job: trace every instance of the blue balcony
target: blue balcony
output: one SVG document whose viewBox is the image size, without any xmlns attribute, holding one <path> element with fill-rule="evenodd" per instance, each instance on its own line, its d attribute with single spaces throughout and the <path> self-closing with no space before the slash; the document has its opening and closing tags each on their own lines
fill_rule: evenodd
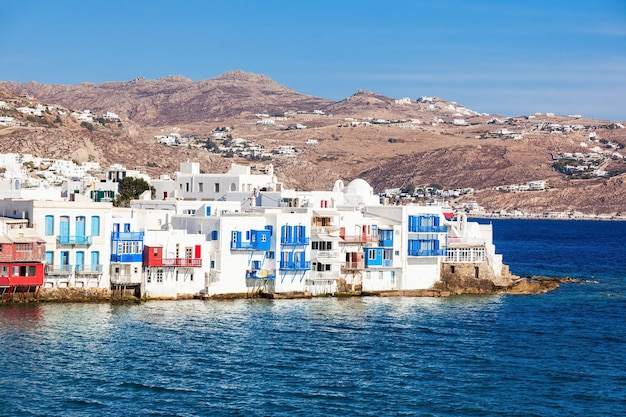
<svg viewBox="0 0 626 417">
<path fill-rule="evenodd" d="M 427 233 L 443 233 L 447 232 L 447 226 L 441 224 L 441 218 L 437 215 L 430 215 L 408 216 L 408 232 Z"/>
<path fill-rule="evenodd" d="M 143 241 L 144 237 L 144 232 L 112 232 L 111 235 L 111 240 L 114 241 Z"/>
<path fill-rule="evenodd" d="M 296 262 L 292 261 L 281 261 L 280 264 L 280 270 L 293 271 L 311 270 L 311 262 L 309 261 L 300 261 Z"/>
<path fill-rule="evenodd" d="M 265 242 L 261 241 L 231 241 L 230 248 L 232 250 L 270 250 L 270 243 L 266 241 Z"/>
<path fill-rule="evenodd" d="M 141 263 L 143 259 L 142 257 L 142 253 L 138 253 L 140 254 L 111 254 L 110 262 L 115 263 Z"/>
<path fill-rule="evenodd" d="M 288 236 L 286 237 L 282 237 L 281 240 L 281 245 L 286 246 L 308 246 L 310 243 L 310 238 L 308 237 L 292 236 Z"/>
<path fill-rule="evenodd" d="M 413 229 L 412 231 L 410 228 L 409 232 L 426 233 L 447 233 L 447 226 L 441 225 L 420 225 L 411 229 Z"/>
<path fill-rule="evenodd" d="M 447 254 L 447 250 L 445 249 L 416 249 L 410 248 L 408 251 L 408 256 L 421 257 L 433 257 L 446 256 Z"/>
<path fill-rule="evenodd" d="M 92 236 L 76 236 L 60 235 L 55 238 L 58 245 L 92 245 Z"/>
</svg>

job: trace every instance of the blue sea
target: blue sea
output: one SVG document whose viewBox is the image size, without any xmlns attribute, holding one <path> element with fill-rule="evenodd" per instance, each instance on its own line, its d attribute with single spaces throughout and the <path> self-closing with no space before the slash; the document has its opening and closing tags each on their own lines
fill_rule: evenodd
<svg viewBox="0 0 626 417">
<path fill-rule="evenodd" d="M 433 298 L 319 298 L 307 300 L 156 301 L 137 304 L 58 304 L 0 305 L 0 415 L 5 416 L 524 416 L 626 416 L 626 275 L 624 271 L 626 222 L 494 220 L 494 243 L 513 273 L 520 275 L 568 276 L 583 279 L 582 283 L 562 284 L 558 290 L 543 295 L 523 296 L 504 295 Z"/>
</svg>

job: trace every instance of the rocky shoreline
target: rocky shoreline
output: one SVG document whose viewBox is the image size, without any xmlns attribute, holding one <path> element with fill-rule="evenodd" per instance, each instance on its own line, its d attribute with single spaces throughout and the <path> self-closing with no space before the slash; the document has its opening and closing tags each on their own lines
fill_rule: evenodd
<svg viewBox="0 0 626 417">
<path fill-rule="evenodd" d="M 463 295 L 489 295 L 500 294 L 523 295 L 535 295 L 542 294 L 558 289 L 561 283 L 581 283 L 583 280 L 567 277 L 557 278 L 542 276 L 530 276 L 513 278 L 509 285 L 498 285 L 487 279 L 443 279 L 429 289 L 417 290 L 379 291 L 346 291 L 320 297 L 448 297 Z M 98 288 L 62 288 L 60 289 L 42 289 L 36 298 L 34 293 L 21 294 L 17 293 L 8 299 L 1 299 L 0 303 L 55 303 L 88 302 L 98 303 L 107 302 L 137 302 L 163 300 L 165 298 L 138 298 L 129 294 L 114 294 L 111 290 Z M 305 292 L 281 294 L 260 291 L 254 293 L 226 294 L 210 296 L 206 295 L 188 295 L 166 299 L 171 300 L 199 299 L 206 300 L 257 299 L 298 299 L 318 297 Z"/>
</svg>

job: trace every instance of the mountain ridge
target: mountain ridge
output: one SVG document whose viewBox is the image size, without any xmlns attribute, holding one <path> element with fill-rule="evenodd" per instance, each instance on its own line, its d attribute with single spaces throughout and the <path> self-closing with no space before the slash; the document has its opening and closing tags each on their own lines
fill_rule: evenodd
<svg viewBox="0 0 626 417">
<path fill-rule="evenodd" d="M 618 214 L 626 205 L 625 165 L 619 152 L 626 144 L 626 132 L 621 124 L 572 116 L 537 114 L 509 118 L 477 113 L 455 102 L 426 96 L 415 99 L 397 99 L 361 89 L 342 100 L 336 101 L 302 94 L 263 75 L 234 69 L 211 79 L 196 81 L 175 74 L 151 81 L 140 77 L 126 82 L 86 83 L 64 86 L 35 83 L 0 82 L 0 96 L 18 106 L 39 101 L 61 106 L 67 110 L 90 109 L 94 112 L 114 111 L 120 115 L 120 126 L 93 123 L 92 130 L 66 116 L 45 115 L 39 120 L 7 110 L 0 114 L 16 117 L 20 125 L 1 130 L 0 152 L 38 153 L 42 156 L 117 163 L 141 168 L 151 175 L 174 172 L 183 160 L 198 160 L 204 171 L 224 172 L 231 162 L 255 163 L 234 154 L 233 158 L 207 151 L 204 142 L 209 143 L 216 128 L 228 126 L 228 141 L 237 138 L 269 150 L 282 146 L 292 147 L 298 151 L 291 157 L 274 156 L 272 161 L 286 185 L 302 189 L 330 189 L 337 179 L 365 178 L 377 191 L 411 185 L 438 184 L 446 188 L 476 188 L 477 194 L 464 200 L 475 198 L 488 209 L 517 209 L 529 211 L 554 211 L 559 208 Z M 563 155 L 587 154 L 600 148 L 607 153 L 599 167 L 611 173 L 612 178 L 573 179 L 554 169 L 555 160 Z M 494 189 L 538 180 L 549 183 L 548 192 L 530 194 L 504 193 Z M 154 136 L 178 132 L 196 137 L 195 147 L 173 147 L 159 144 Z"/>
</svg>

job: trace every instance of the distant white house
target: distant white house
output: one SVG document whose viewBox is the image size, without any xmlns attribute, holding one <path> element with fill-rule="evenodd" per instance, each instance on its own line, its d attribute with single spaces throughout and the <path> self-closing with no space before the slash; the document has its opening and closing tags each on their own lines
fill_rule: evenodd
<svg viewBox="0 0 626 417">
<path fill-rule="evenodd" d="M 0 116 L 0 126 L 13 126 L 14 124 L 14 118 L 9 116 Z"/>
</svg>

